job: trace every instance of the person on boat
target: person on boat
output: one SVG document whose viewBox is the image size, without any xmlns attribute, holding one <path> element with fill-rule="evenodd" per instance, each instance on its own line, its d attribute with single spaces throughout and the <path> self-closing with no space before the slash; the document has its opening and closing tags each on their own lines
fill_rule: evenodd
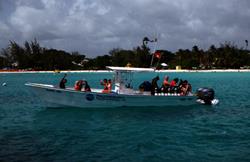
<svg viewBox="0 0 250 162">
<path fill-rule="evenodd" d="M 190 83 L 189 84 L 187 80 L 183 80 L 185 81 L 182 81 L 180 85 L 179 84 L 180 95 L 189 95 L 191 93 L 192 89 L 192 87 Z"/>
<path fill-rule="evenodd" d="M 75 82 L 74 89 L 77 91 L 81 91 L 81 90 L 83 86 L 83 80 L 79 80 Z"/>
<path fill-rule="evenodd" d="M 173 79 L 170 83 L 171 88 L 172 87 L 177 86 L 177 84 L 179 80 L 180 79 L 177 78 Z"/>
<path fill-rule="evenodd" d="M 187 84 L 187 89 L 186 93 L 187 97 L 188 95 L 192 95 L 192 87 L 190 83 L 188 81 Z"/>
<path fill-rule="evenodd" d="M 177 78 L 173 79 L 170 83 L 170 92 L 172 93 L 176 93 L 178 89 L 178 88 L 177 84 L 179 80 L 180 79 Z"/>
<path fill-rule="evenodd" d="M 169 80 L 168 82 L 169 78 L 168 76 L 165 76 L 163 82 L 161 89 L 161 92 L 167 92 L 170 85 Z"/>
<path fill-rule="evenodd" d="M 151 83 L 149 81 L 145 81 L 139 85 L 139 88 L 140 92 L 145 92 L 143 91 L 147 92 L 151 91 Z"/>
<path fill-rule="evenodd" d="M 192 95 L 192 86 L 189 82 L 188 84 L 187 95 Z"/>
<path fill-rule="evenodd" d="M 65 89 L 65 84 L 67 83 L 67 79 L 64 78 L 68 75 L 66 73 L 63 78 L 61 80 L 59 84 L 59 87 L 63 89 Z"/>
<path fill-rule="evenodd" d="M 179 84 L 180 95 L 186 95 L 188 88 L 188 84 L 187 80 L 183 80 L 185 81 L 181 81 L 180 86 Z"/>
<path fill-rule="evenodd" d="M 154 93 L 159 91 L 159 88 L 157 82 L 159 80 L 159 76 L 158 76 L 154 78 L 153 77 L 151 84 L 151 95 L 155 95 L 156 94 Z"/>
<path fill-rule="evenodd" d="M 89 92 L 91 92 L 91 89 L 87 81 L 85 80 L 83 83 L 84 87 L 84 91 Z"/>
<path fill-rule="evenodd" d="M 107 85 L 108 91 L 111 92 L 112 88 L 112 81 L 113 80 L 109 79 Z"/>
<path fill-rule="evenodd" d="M 109 93 L 108 82 L 108 80 L 106 79 L 102 80 L 104 81 L 101 80 L 100 84 L 104 86 L 104 88 L 102 92 L 105 93 Z"/>
</svg>

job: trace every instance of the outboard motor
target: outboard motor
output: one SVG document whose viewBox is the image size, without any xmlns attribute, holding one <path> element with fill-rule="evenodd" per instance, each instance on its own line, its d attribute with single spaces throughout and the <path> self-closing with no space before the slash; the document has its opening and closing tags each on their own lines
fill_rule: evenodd
<svg viewBox="0 0 250 162">
<path fill-rule="evenodd" d="M 202 101 L 202 103 L 207 105 L 211 105 L 213 100 L 214 100 L 214 97 L 215 93 L 213 89 L 211 88 L 207 88 L 203 87 L 205 88 L 200 88 L 196 91 L 198 98 L 198 100 Z"/>
</svg>

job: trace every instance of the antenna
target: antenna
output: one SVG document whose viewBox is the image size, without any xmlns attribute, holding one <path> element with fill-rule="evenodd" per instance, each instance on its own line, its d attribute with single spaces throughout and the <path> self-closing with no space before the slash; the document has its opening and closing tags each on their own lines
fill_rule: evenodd
<svg viewBox="0 0 250 162">
<path fill-rule="evenodd" d="M 152 54 L 151 52 L 152 56 L 150 66 L 151 67 L 152 67 L 154 56 L 154 55 L 156 51 L 157 41 L 158 41 L 156 37 L 155 39 L 150 42 L 154 42 L 154 48 Z"/>
</svg>

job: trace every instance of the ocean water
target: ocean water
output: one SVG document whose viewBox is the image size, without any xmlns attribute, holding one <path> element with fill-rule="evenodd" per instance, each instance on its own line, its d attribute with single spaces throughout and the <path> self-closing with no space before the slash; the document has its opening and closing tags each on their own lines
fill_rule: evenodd
<svg viewBox="0 0 250 162">
<path fill-rule="evenodd" d="M 82 161 L 137 161 L 153 162 L 156 161 L 200 161 L 250 161 L 250 73 L 158 73 L 162 79 L 164 75 L 168 75 L 172 78 L 177 77 L 189 80 L 192 85 L 194 90 L 200 87 L 213 87 L 216 93 L 216 98 L 220 99 L 220 104 L 215 106 L 210 106 L 198 105 L 191 107 L 158 107 L 139 109 L 134 108 L 94 109 L 89 108 L 83 109 L 62 107 L 54 108 L 46 107 L 46 104 L 25 87 L 23 83 L 32 82 L 55 84 L 59 84 L 58 83 L 63 74 L 0 74 L 0 160 L 8 162 L 17 161 L 65 161 L 69 162 Z M 112 78 L 112 73 L 70 73 L 67 78 L 68 80 L 68 86 L 72 86 L 77 79 L 87 79 L 91 87 L 101 87 L 98 82 L 104 78 Z M 143 80 L 149 80 L 158 74 L 155 73 L 140 73 L 135 76 L 136 81 L 134 85 L 136 88 Z M 8 86 L 1 86 L 5 81 Z"/>
</svg>

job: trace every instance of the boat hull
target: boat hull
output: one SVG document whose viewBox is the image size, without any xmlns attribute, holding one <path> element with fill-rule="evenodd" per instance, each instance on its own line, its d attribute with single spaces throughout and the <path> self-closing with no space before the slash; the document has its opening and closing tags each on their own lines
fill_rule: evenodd
<svg viewBox="0 0 250 162">
<path fill-rule="evenodd" d="M 109 93 L 108 94 L 104 93 L 78 91 L 71 89 L 62 89 L 55 87 L 52 85 L 40 84 L 32 83 L 28 83 L 24 85 L 26 85 L 33 89 L 33 90 L 39 98 L 51 104 L 55 105 L 61 105 L 73 107 L 89 108 L 94 107 L 98 108 L 104 107 L 108 108 L 119 107 L 156 107 L 179 106 L 188 106 L 196 104 L 196 96 L 156 96 L 137 94 L 129 95 L 125 94 Z"/>
</svg>

